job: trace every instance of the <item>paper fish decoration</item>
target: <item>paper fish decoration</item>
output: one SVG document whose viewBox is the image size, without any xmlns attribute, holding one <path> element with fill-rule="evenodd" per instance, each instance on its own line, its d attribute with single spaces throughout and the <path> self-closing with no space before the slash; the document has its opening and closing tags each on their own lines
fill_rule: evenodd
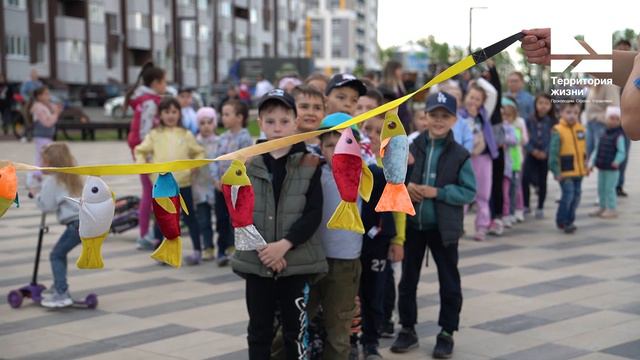
<svg viewBox="0 0 640 360">
<path fill-rule="evenodd" d="M 103 259 L 101 253 L 101 248 L 104 240 L 108 235 L 114 217 L 115 207 L 115 196 L 106 183 L 98 177 L 88 176 L 85 183 L 80 200 L 73 199 L 67 197 L 67 199 L 77 203 L 80 207 L 79 216 L 79 232 L 82 243 L 82 252 L 75 265 L 81 269 L 99 269 L 104 267 Z"/>
<path fill-rule="evenodd" d="M 336 146 L 332 161 L 332 171 L 341 199 L 339 204 L 326 226 L 331 229 L 339 229 L 364 234 L 364 228 L 357 204 L 357 199 L 359 191 L 365 202 L 369 200 L 373 184 L 373 176 L 369 169 L 363 161 L 361 155 L 360 146 L 355 138 L 351 128 L 344 129 Z"/>
<path fill-rule="evenodd" d="M 397 114 L 397 109 L 386 112 L 381 133 L 381 143 L 380 154 L 382 158 L 384 176 L 387 182 L 375 210 L 379 212 L 391 211 L 396 212 L 402 212 L 411 215 L 415 215 L 415 211 L 406 187 L 404 183 L 406 175 L 407 169 L 409 149 L 409 142 L 404 128 Z"/>
<path fill-rule="evenodd" d="M 13 165 L 10 165 L 0 168 L 0 217 L 2 217 L 13 203 L 15 203 L 19 206 L 18 196 L 17 191 L 17 182 L 16 170 Z"/>
<path fill-rule="evenodd" d="M 244 164 L 237 160 L 233 160 L 229 168 L 223 175 L 221 179 L 223 194 L 230 216 L 235 235 L 235 249 L 239 251 L 247 251 L 256 250 L 267 245 L 264 239 L 253 224 L 254 196 L 254 191 L 246 172 L 246 168 Z"/>
<path fill-rule="evenodd" d="M 175 179 L 171 173 L 165 173 L 159 175 L 154 185 L 152 194 L 153 200 L 152 205 L 154 214 L 158 225 L 162 234 L 165 237 L 159 247 L 152 253 L 151 257 L 156 260 L 167 264 L 174 267 L 180 267 L 182 260 L 182 248 L 180 224 L 180 207 L 188 214 L 185 202 L 180 193 L 179 187 Z"/>
</svg>

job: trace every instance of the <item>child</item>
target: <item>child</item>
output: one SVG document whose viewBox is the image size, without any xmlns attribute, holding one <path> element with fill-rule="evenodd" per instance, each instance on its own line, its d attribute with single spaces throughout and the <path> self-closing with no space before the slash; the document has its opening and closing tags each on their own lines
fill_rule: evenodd
<svg viewBox="0 0 640 360">
<path fill-rule="evenodd" d="M 484 241 L 491 222 L 491 214 L 489 204 L 491 195 L 493 172 L 493 160 L 499 157 L 499 151 L 495 139 L 489 115 L 485 107 L 488 100 L 488 94 L 486 89 L 475 84 L 471 84 L 464 100 L 464 107 L 460 109 L 460 116 L 468 121 L 473 130 L 476 137 L 474 141 L 474 150 L 471 157 L 472 164 L 477 183 L 477 192 L 475 201 L 477 208 L 476 213 L 475 228 L 476 232 L 473 238 L 477 241 Z"/>
<path fill-rule="evenodd" d="M 582 178 L 588 174 L 586 163 L 586 138 L 585 129 L 579 121 L 580 109 L 580 104 L 576 102 L 569 102 L 560 104 L 560 119 L 559 124 L 555 125 L 551 138 L 549 154 L 549 168 L 560 185 L 562 194 L 556 216 L 556 226 L 567 234 L 573 234 L 577 228 L 574 223 L 576 210 L 580 202 Z"/>
<path fill-rule="evenodd" d="M 253 145 L 253 139 L 246 128 L 248 121 L 248 108 L 246 104 L 239 100 L 230 100 L 222 105 L 222 122 L 227 131 L 218 137 L 218 146 L 213 158 L 247 147 Z M 234 242 L 234 235 L 228 212 L 221 189 L 220 179 L 229 167 L 230 161 L 225 161 L 221 162 L 213 162 L 210 166 L 214 180 L 215 192 L 215 205 L 216 227 L 218 235 L 218 249 L 217 260 L 218 266 L 225 266 L 228 264 L 227 249 L 233 246 Z"/>
<path fill-rule="evenodd" d="M 522 217 L 523 207 L 521 193 L 517 188 L 521 188 L 522 148 L 524 140 L 521 128 L 516 124 L 518 116 L 518 109 L 515 100 L 509 97 L 502 97 L 502 111 L 503 125 L 505 136 L 505 166 L 503 184 L 503 206 L 502 213 L 505 227 L 509 228 L 518 221 L 518 215 Z"/>
<path fill-rule="evenodd" d="M 525 209 L 530 209 L 530 188 L 533 184 L 537 188 L 538 201 L 535 213 L 535 219 L 544 219 L 544 203 L 546 198 L 548 170 L 548 155 L 552 129 L 556 122 L 554 112 L 551 96 L 545 93 L 541 93 L 535 97 L 535 110 L 527 122 L 527 128 L 529 136 L 529 140 L 525 146 L 525 150 L 526 154 L 524 162 L 523 177 L 523 202 Z"/>
<path fill-rule="evenodd" d="M 204 159 L 204 149 L 197 142 L 192 133 L 182 127 L 179 101 L 172 97 L 166 97 L 158 104 L 159 127 L 152 130 L 145 137 L 142 143 L 135 147 L 134 151 L 136 163 L 159 162 L 187 159 Z M 191 263 L 198 263 L 201 257 L 200 234 L 195 212 L 191 184 L 191 173 L 187 171 L 181 171 L 173 173 L 181 193 L 189 213 L 181 212 L 182 218 L 189 230 L 189 234 L 192 240 L 194 252 L 187 261 Z"/>
<path fill-rule="evenodd" d="M 249 359 L 269 359 L 273 336 L 275 312 L 279 311 L 281 316 L 286 359 L 306 359 L 308 348 L 306 331 L 307 319 L 306 310 L 309 297 L 310 282 L 317 274 L 326 273 L 327 266 L 319 239 L 316 233 L 322 216 L 323 199 L 318 166 L 319 158 L 306 152 L 303 142 L 271 152 L 251 158 L 247 163 L 247 172 L 255 192 L 254 224 L 269 245 L 257 251 L 235 251 L 231 263 L 233 270 L 246 280 L 246 300 L 249 317 L 248 333 Z M 281 89 L 273 89 L 263 96 L 258 107 L 258 123 L 269 141 L 296 133 L 296 113 L 294 99 Z"/>
<path fill-rule="evenodd" d="M 329 78 L 325 75 L 322 73 L 318 72 L 310 75 L 305 79 L 304 84 L 314 88 L 319 91 L 323 94 L 325 93 L 327 86 L 329 82 Z"/>
<path fill-rule="evenodd" d="M 433 353 L 433 358 L 449 358 L 454 350 L 453 332 L 458 330 L 460 313 L 462 304 L 462 294 L 458 266 L 458 241 L 463 232 L 464 205 L 472 202 L 475 195 L 475 178 L 468 151 L 454 141 L 451 129 L 456 121 L 456 101 L 451 95 L 440 92 L 428 97 L 426 110 L 428 118 L 429 130 L 418 137 L 410 147 L 410 151 L 415 160 L 413 167 L 408 176 L 409 183 L 407 187 L 417 212 L 415 216 L 408 217 L 406 239 L 404 246 L 405 255 L 399 289 L 399 312 L 402 329 L 390 349 L 394 353 L 406 352 L 418 346 L 418 339 L 415 329 L 417 318 L 416 292 L 426 248 L 430 249 L 437 266 L 440 291 L 440 314 L 438 324 L 443 328 L 438 336 Z"/>
<path fill-rule="evenodd" d="M 198 169 L 192 185 L 197 218 L 203 245 L 202 260 L 206 261 L 215 260 L 213 241 L 212 223 L 211 219 L 215 196 L 212 173 L 207 167 Z M 197 142 L 204 148 L 207 157 L 213 158 L 217 145 L 217 138 L 215 134 L 215 130 L 217 126 L 217 115 L 215 110 L 211 107 L 201 107 L 196 114 L 199 131 L 199 133 L 196 137 Z M 186 259 L 188 264 L 197 264 L 197 262 L 190 262 L 196 257 L 191 257 Z"/>
<path fill-rule="evenodd" d="M 59 223 L 66 226 L 66 230 L 62 234 L 50 254 L 51 267 L 54 280 L 53 291 L 45 295 L 41 303 L 43 306 L 53 308 L 71 306 L 73 301 L 69 293 L 67 279 L 67 254 L 81 242 L 79 234 L 79 209 L 76 204 L 69 201 L 64 197 L 80 197 L 83 189 L 83 180 L 79 175 L 55 173 L 46 177 L 38 194 L 36 189 L 31 190 L 36 196 L 37 206 L 44 212 L 56 212 Z M 42 149 L 42 166 L 48 166 L 59 167 L 76 166 L 75 158 L 71 154 L 66 144 L 53 142 Z"/>
<path fill-rule="evenodd" d="M 51 98 L 50 93 L 47 87 L 43 86 L 34 90 L 30 105 L 28 107 L 33 125 L 33 136 L 36 149 L 35 156 L 35 166 L 42 166 L 41 155 L 42 149 L 52 142 L 55 134 L 55 125 L 63 108 L 58 104 L 55 105 L 51 103 Z M 31 184 L 32 180 L 38 180 L 42 177 L 40 171 L 29 176 L 28 186 L 35 186 L 35 184 Z"/>
<path fill-rule="evenodd" d="M 198 121 L 196 118 L 196 112 L 193 107 L 193 101 L 192 90 L 189 88 L 182 88 L 178 91 L 177 98 L 181 106 L 182 122 L 182 126 L 186 129 L 192 132 L 194 136 L 198 133 Z"/>
<path fill-rule="evenodd" d="M 372 138 L 368 134 L 365 130 L 360 133 L 360 138 L 361 156 L 367 165 L 373 165 L 382 166 L 376 154 L 379 154 L 379 133 Z M 381 94 L 377 89 L 370 87 L 366 87 L 366 93 L 358 98 L 358 103 L 357 101 L 355 116 L 359 115 L 380 106 L 386 102 Z M 368 120 L 375 121 L 374 119 L 383 119 L 382 114 L 376 117 Z M 375 151 L 374 149 L 373 141 L 378 143 Z M 360 125 L 364 128 L 366 121 Z"/>
<path fill-rule="evenodd" d="M 133 156 L 135 147 L 140 144 L 145 137 L 151 130 L 154 126 L 157 120 L 157 106 L 166 90 L 166 80 L 165 71 L 158 67 L 154 66 L 152 62 L 148 62 L 143 66 L 135 84 L 126 95 L 125 102 L 125 107 L 131 106 L 134 112 L 128 137 L 128 144 Z M 152 209 L 152 184 L 149 175 L 140 175 L 140 179 L 142 187 L 142 192 L 139 209 L 139 237 L 136 242 L 139 250 L 153 250 L 160 239 L 155 239 L 153 232 L 149 232 L 149 226 Z"/>
<path fill-rule="evenodd" d="M 415 111 L 413 118 L 413 131 L 408 137 L 410 144 L 423 132 L 427 130 L 427 114 L 423 111 Z"/>
<path fill-rule="evenodd" d="M 372 87 L 367 87 L 367 92 L 359 97 L 356 106 L 356 110 L 355 115 L 361 114 L 376 108 L 384 103 L 385 103 L 383 96 L 378 90 Z"/>
<path fill-rule="evenodd" d="M 297 113 L 297 131 L 301 133 L 317 130 L 321 122 L 325 115 L 325 106 L 323 94 L 315 88 L 308 85 L 299 85 L 294 88 L 291 95 L 294 97 Z M 319 142 L 319 138 L 313 138 L 305 141 L 308 151 L 313 154 L 320 155 Z"/>
<path fill-rule="evenodd" d="M 363 83 L 354 76 L 350 74 L 337 74 L 332 77 L 327 86 L 325 92 L 327 109 L 326 114 L 332 114 L 338 112 L 342 112 L 352 116 L 355 114 L 359 96 L 363 96 L 367 93 L 367 89 Z"/>
<path fill-rule="evenodd" d="M 598 188 L 599 204 L 600 208 L 589 215 L 593 216 L 598 216 L 604 219 L 611 219 L 617 217 L 616 209 L 617 199 L 616 189 L 620 172 L 619 168 L 626 156 L 626 150 L 625 137 L 620 122 L 620 107 L 614 106 L 608 106 L 606 110 L 607 129 L 603 135 L 598 140 L 590 159 L 590 172 L 594 166 L 598 168 Z"/>
</svg>

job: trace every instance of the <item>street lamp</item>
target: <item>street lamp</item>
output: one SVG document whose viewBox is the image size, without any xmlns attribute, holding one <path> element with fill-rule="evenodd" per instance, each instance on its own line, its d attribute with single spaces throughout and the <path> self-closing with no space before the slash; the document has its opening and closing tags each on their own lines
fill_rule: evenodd
<svg viewBox="0 0 640 360">
<path fill-rule="evenodd" d="M 470 55 L 472 52 L 472 18 L 473 10 L 476 9 L 488 9 L 488 7 L 483 7 L 470 7 L 469 10 L 469 38 L 468 51 Z"/>
</svg>

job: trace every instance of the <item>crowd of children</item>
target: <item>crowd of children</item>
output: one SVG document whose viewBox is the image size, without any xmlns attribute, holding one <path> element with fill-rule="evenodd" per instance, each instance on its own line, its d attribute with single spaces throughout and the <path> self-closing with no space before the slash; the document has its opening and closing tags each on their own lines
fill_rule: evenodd
<svg viewBox="0 0 640 360">
<path fill-rule="evenodd" d="M 383 359 L 378 350 L 380 337 L 397 335 L 390 350 L 396 353 L 407 352 L 419 346 L 417 292 L 424 257 L 430 252 L 436 264 L 440 289 L 439 332 L 433 352 L 433 358 L 450 358 L 454 347 L 453 335 L 459 328 L 463 297 L 458 268 L 458 244 L 464 233 L 464 214 L 475 208 L 475 241 L 485 241 L 488 234 L 500 235 L 533 211 L 536 219 L 542 219 L 549 171 L 559 183 L 562 194 L 556 216 L 556 226 L 566 233 L 576 232 L 575 213 L 580 200 L 582 178 L 598 168 L 599 210 L 590 215 L 608 219 L 616 217 L 616 190 L 620 166 L 626 157 L 625 138 L 621 129 L 619 107 L 606 109 L 607 128 L 588 155 L 585 129 L 580 122 L 580 104 L 562 102 L 556 111 L 549 95 L 540 93 L 533 101 L 531 114 L 525 119 L 515 96 L 501 94 L 494 66 L 484 76 L 464 84 L 452 81 L 440 85 L 427 97 L 424 109 L 401 121 L 411 123 L 408 171 L 406 175 L 407 189 L 417 214 L 374 211 L 385 185 L 380 138 L 386 124 L 383 113 L 351 128 L 364 164 L 373 174 L 373 192 L 368 202 L 357 200 L 365 234 L 332 229 L 326 226 L 341 199 L 332 168 L 335 150 L 340 147 L 341 132 L 335 131 L 249 159 L 245 165 L 255 194 L 254 224 L 268 245 L 254 251 L 233 251 L 234 235 L 220 182 L 230 162 L 215 162 L 209 167 L 173 173 L 189 213 L 182 213 L 194 250 L 184 261 L 191 266 L 215 259 L 221 267 L 230 262 L 233 271 L 246 281 L 249 359 L 357 359 L 361 348 L 366 360 Z M 217 157 L 255 144 L 248 130 L 249 110 L 245 102 L 232 98 L 221 104 L 220 113 L 210 106 L 193 110 L 190 90 L 180 90 L 177 97 L 166 96 L 165 72 L 151 63 L 143 67 L 136 86 L 126 98 L 134 112 L 128 143 L 136 163 Z M 320 129 L 329 129 L 390 100 L 389 90 L 348 74 L 337 74 L 330 78 L 316 73 L 287 91 L 277 87 L 266 92 L 259 101 L 257 122 L 266 141 Z M 50 256 L 56 285 L 42 304 L 65 307 L 71 302 L 66 281 L 66 254 L 79 243 L 77 209 L 65 202 L 64 196 L 77 196 L 83 185 L 80 176 L 59 174 L 46 179 L 40 190 L 33 189 L 42 210 L 57 212 L 59 222 L 68 227 Z M 49 144 L 49 130 L 60 111 L 51 108 L 45 89 L 34 94 L 33 115 L 38 126 L 40 165 L 69 166 L 75 162 L 65 144 Z M 150 227 L 152 176 L 141 176 L 140 236 L 137 242 L 140 249 L 155 249 L 162 237 L 157 226 Z M 400 331 L 395 335 L 392 319 L 397 297 Z M 535 209 L 530 209 L 531 187 L 539 198 Z M 401 273 L 397 290 L 394 279 L 401 263 Z M 391 67 L 388 74 L 391 80 L 398 70 Z M 392 98 L 405 90 L 396 86 Z M 219 122 L 225 129 L 220 135 L 216 132 Z M 218 239 L 214 245 L 213 219 Z"/>
</svg>

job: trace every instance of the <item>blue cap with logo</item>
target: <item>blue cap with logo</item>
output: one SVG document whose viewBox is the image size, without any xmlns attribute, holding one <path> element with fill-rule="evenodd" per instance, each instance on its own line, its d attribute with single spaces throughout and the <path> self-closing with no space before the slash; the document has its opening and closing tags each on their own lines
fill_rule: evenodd
<svg viewBox="0 0 640 360">
<path fill-rule="evenodd" d="M 455 116 L 457 112 L 457 103 L 456 98 L 449 94 L 445 92 L 440 91 L 429 96 L 426 101 L 426 106 L 425 111 L 430 112 L 436 109 L 441 108 L 449 112 Z"/>
</svg>

